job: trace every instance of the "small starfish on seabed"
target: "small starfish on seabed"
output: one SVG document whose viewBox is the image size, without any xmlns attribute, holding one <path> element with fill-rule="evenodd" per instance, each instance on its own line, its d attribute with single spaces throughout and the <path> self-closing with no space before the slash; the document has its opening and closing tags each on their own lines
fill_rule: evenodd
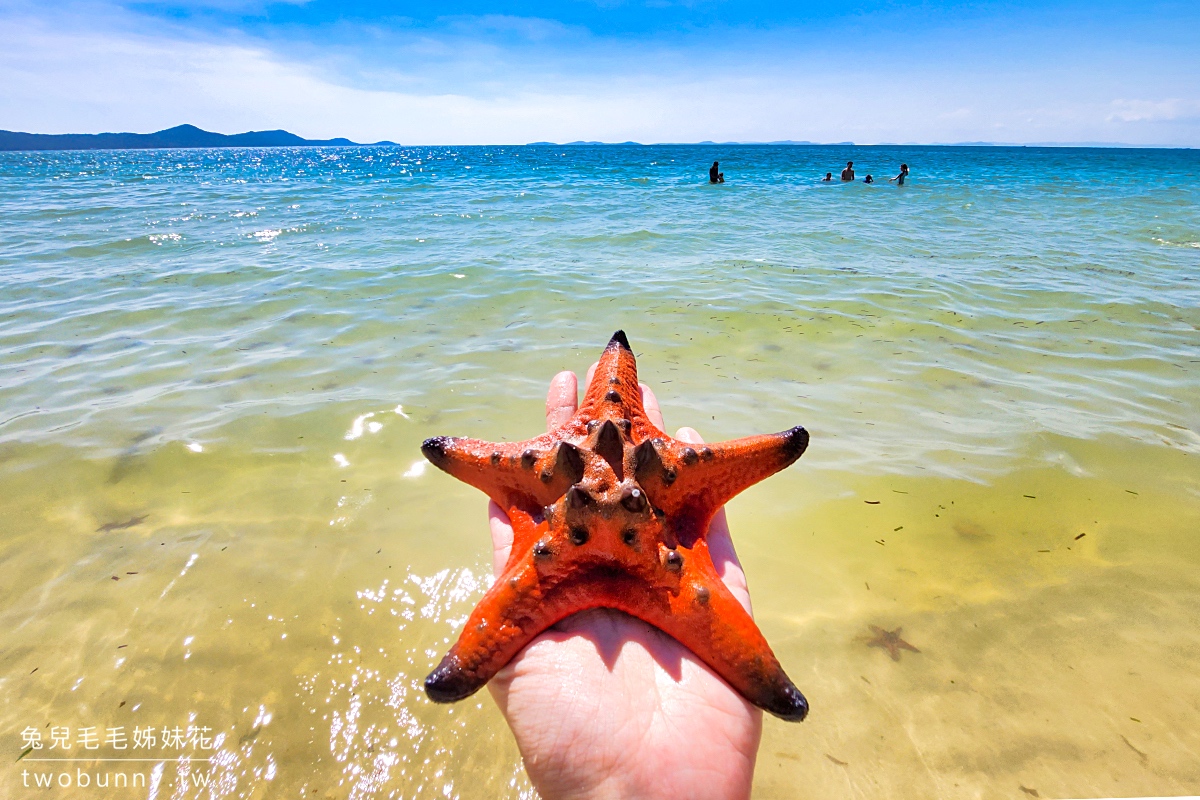
<svg viewBox="0 0 1200 800">
<path fill-rule="evenodd" d="M 868 647 L 878 647 L 887 650 L 893 661 L 899 661 L 901 656 L 900 650 L 907 650 L 919 654 L 921 651 L 901 638 L 902 628 L 898 627 L 893 632 L 874 625 L 869 625 L 875 636 L 866 642 Z"/>
</svg>

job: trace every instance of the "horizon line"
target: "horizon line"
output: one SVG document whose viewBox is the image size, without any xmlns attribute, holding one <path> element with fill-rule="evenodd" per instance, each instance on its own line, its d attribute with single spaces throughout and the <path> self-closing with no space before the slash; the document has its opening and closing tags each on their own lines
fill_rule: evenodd
<svg viewBox="0 0 1200 800">
<path fill-rule="evenodd" d="M 1085 149 L 1169 149 L 1190 150 L 1198 148 L 1191 145 L 1173 144 L 1139 144 L 1116 142 L 1002 142 L 976 141 L 950 142 L 889 142 L 859 143 L 851 141 L 833 142 L 819 142 L 803 140 L 736 141 L 654 142 L 645 143 L 634 141 L 612 142 L 578 140 L 561 143 L 543 141 L 529 142 L 522 145 L 479 144 L 461 145 L 402 145 L 407 146 L 651 146 L 809 146 L 832 147 L 991 147 L 1004 148 L 1049 147 Z"/>
</svg>

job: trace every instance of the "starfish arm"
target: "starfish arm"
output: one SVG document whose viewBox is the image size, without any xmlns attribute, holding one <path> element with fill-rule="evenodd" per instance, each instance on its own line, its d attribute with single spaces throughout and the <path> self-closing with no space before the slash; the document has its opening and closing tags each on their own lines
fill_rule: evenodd
<svg viewBox="0 0 1200 800">
<path fill-rule="evenodd" d="M 495 443 L 476 439 L 449 437 L 428 438 L 422 445 L 422 452 L 432 464 L 462 481 L 483 491 L 503 508 L 517 507 L 532 512 L 558 498 L 583 475 L 583 461 L 577 448 L 570 443 L 557 441 L 550 433 L 527 441 L 512 443 Z"/>
<path fill-rule="evenodd" d="M 704 535 L 713 514 L 728 501 L 745 489 L 794 463 L 805 451 L 809 438 L 807 431 L 799 426 L 780 433 L 754 436 L 712 444 L 696 445 L 672 439 L 649 439 L 642 442 L 635 452 L 636 479 L 646 491 L 652 503 L 675 520 L 676 534 L 685 545 Z"/>
<path fill-rule="evenodd" d="M 426 693 L 436 702 L 455 702 L 476 692 L 538 635 L 559 621 L 577 612 L 597 607 L 620 608 L 618 597 L 629 592 L 630 586 L 624 583 L 611 586 L 579 579 L 581 575 L 577 566 L 567 565 L 561 572 L 539 573 L 535 555 L 527 555 L 512 563 L 479 602 L 469 617 L 457 641 L 425 681 Z"/>
<path fill-rule="evenodd" d="M 526 558 L 512 566 L 491 587 L 470 615 L 457 641 L 425 680 L 425 688 L 429 697 L 436 702 L 454 702 L 474 694 L 544 628 L 535 626 L 533 619 L 537 613 L 537 571 Z"/>
<path fill-rule="evenodd" d="M 590 419 L 600 417 L 606 408 L 617 408 L 640 420 L 645 418 L 637 374 L 636 361 L 624 332 L 618 330 L 609 341 L 598 363 L 579 409 L 578 416 Z M 623 416 L 619 413 L 612 416 Z"/>
<path fill-rule="evenodd" d="M 749 702 L 785 720 L 801 721 L 808 712 L 808 702 L 787 676 L 773 652 L 751 617 L 719 578 L 708 559 L 706 546 L 702 543 L 690 554 L 678 592 L 670 595 L 667 607 L 651 603 L 634 605 L 622 609 L 671 635 L 702 660 Z"/>
</svg>

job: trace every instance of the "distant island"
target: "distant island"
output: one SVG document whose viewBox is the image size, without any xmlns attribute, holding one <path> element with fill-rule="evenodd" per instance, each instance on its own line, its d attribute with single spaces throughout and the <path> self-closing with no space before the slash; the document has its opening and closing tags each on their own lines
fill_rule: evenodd
<svg viewBox="0 0 1200 800">
<path fill-rule="evenodd" d="M 321 140 L 311 140 L 283 130 L 255 131 L 229 135 L 206 131 L 192 125 L 186 124 L 148 134 L 127 133 L 73 134 L 36 134 L 0 130 L 0 151 L 92 150 L 113 149 L 231 148 L 236 147 L 297 147 L 330 146 L 339 147 L 364 146 L 344 138 Z M 373 145 L 392 145 L 395 143 L 384 141 Z"/>
</svg>

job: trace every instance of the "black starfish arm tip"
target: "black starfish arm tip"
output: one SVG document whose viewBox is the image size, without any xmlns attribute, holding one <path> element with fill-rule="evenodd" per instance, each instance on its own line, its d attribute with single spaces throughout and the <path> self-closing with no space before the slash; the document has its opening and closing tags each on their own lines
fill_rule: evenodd
<svg viewBox="0 0 1200 800">
<path fill-rule="evenodd" d="M 789 464 L 798 459 L 806 450 L 809 443 L 809 434 L 803 426 L 797 426 L 782 433 L 786 437 L 784 445 L 784 454 L 787 459 Z"/>
<path fill-rule="evenodd" d="M 441 436 L 426 439 L 421 446 L 421 450 L 424 456 L 431 462 L 436 464 L 443 460 L 449 445 L 453 441 L 452 437 Z"/>
<path fill-rule="evenodd" d="M 463 669 L 459 659 L 452 654 L 447 654 L 440 663 L 425 679 L 424 688 L 430 699 L 438 703 L 452 703 L 474 694 L 487 681 L 479 682 Z"/>
<path fill-rule="evenodd" d="M 624 331 L 622 330 L 617 330 L 611 338 L 608 346 L 611 347 L 614 343 L 627 350 L 631 350 L 631 347 Z"/>
<path fill-rule="evenodd" d="M 796 722 L 803 721 L 807 715 L 809 710 L 808 702 L 804 696 L 795 686 L 788 683 L 783 692 L 765 710 L 786 721 L 792 721 Z"/>
</svg>

